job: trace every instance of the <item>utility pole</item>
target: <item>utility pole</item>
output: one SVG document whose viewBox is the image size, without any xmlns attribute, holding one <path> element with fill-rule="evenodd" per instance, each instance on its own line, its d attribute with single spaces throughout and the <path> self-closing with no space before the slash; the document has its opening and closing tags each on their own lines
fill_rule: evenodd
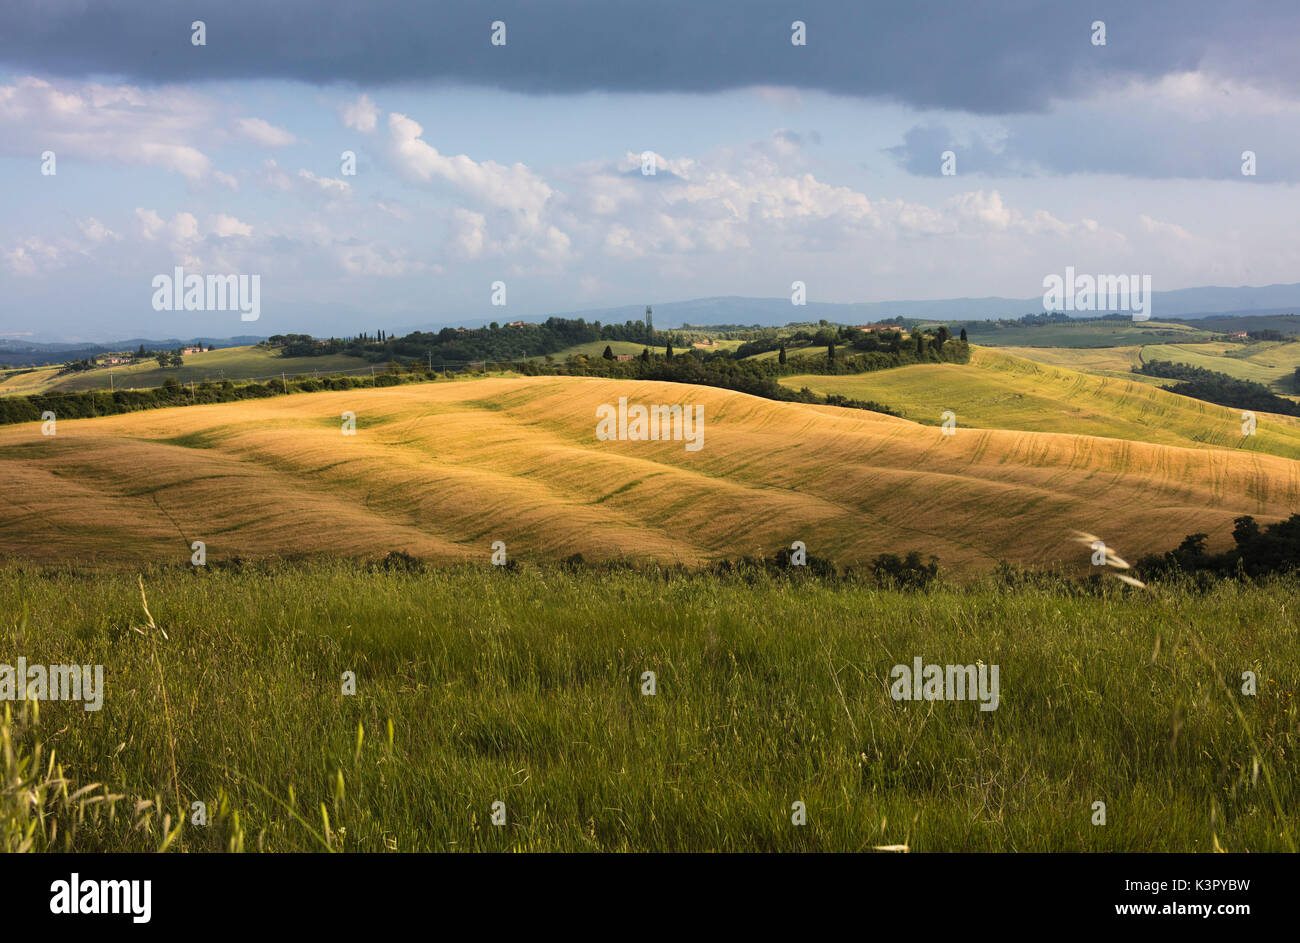
<svg viewBox="0 0 1300 943">
<path fill-rule="evenodd" d="M 282 372 L 282 382 L 284 389 L 285 394 L 288 395 L 287 382 L 284 372 Z"/>
</svg>

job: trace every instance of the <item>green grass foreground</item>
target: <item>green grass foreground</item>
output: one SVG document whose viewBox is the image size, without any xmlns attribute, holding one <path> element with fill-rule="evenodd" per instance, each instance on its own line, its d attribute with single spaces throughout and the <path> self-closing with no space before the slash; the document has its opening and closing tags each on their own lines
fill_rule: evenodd
<svg viewBox="0 0 1300 943">
<path fill-rule="evenodd" d="M 1168 588 L 1135 591 L 1113 581 L 1100 590 L 984 584 L 909 593 L 811 580 L 602 571 L 457 569 L 419 573 L 373 572 L 343 562 L 234 571 L 145 573 L 151 629 L 135 576 L 52 574 L 0 566 L 0 663 L 103 663 L 106 693 L 99 713 L 63 701 L 4 705 L 0 847 L 40 850 L 262 850 L 858 851 L 904 845 L 915 851 L 1295 851 L 1300 792 L 1295 693 L 1300 683 L 1296 580 L 1257 587 L 1226 582 L 1207 592 Z M 981 713 L 976 702 L 894 702 L 889 695 L 890 669 L 919 655 L 928 663 L 1000 664 L 1000 709 Z M 1258 696 L 1241 694 L 1241 673 L 1258 673 Z M 208 825 L 189 823 L 195 800 L 207 803 Z M 507 825 L 491 825 L 491 805 L 505 802 Z M 343 672 L 356 672 L 356 695 L 341 694 Z M 806 803 L 807 825 L 791 824 L 795 801 Z M 646 670 L 657 675 L 657 694 L 640 693 Z M 1095 801 L 1106 802 L 1106 825 L 1091 824 Z"/>
</svg>

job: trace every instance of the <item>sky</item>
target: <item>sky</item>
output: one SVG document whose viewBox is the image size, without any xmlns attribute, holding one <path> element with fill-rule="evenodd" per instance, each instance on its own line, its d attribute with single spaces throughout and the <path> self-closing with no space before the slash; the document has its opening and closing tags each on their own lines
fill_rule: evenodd
<svg viewBox="0 0 1300 943">
<path fill-rule="evenodd" d="M 481 2 L 7 0 L 0 8 L 0 339 L 62 340 L 392 331 L 712 296 L 788 297 L 799 280 L 811 302 L 1042 295 L 1045 275 L 1075 271 L 1150 275 L 1155 290 L 1300 282 L 1300 246 L 1294 238 L 1300 165 L 1300 5 L 1284 2 L 982 2 L 503 0 Z M 185 274 L 259 276 L 261 313 L 254 322 L 233 311 L 156 311 L 154 279 L 180 266 Z"/>
</svg>

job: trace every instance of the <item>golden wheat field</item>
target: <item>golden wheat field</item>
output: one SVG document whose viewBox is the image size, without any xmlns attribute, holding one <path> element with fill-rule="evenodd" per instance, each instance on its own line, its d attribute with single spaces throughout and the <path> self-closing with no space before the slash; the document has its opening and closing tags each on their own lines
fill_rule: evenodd
<svg viewBox="0 0 1300 943">
<path fill-rule="evenodd" d="M 1131 373 L 1133 368 L 1141 365 L 1144 347 L 1140 345 L 1096 348 L 1092 347 L 1034 347 L 998 346 L 995 352 L 1059 367 L 1104 375 L 1114 375 L 1141 381 L 1159 379 Z"/>
<path fill-rule="evenodd" d="M 24 395 L 42 392 L 52 387 L 60 374 L 61 368 L 57 366 L 45 366 L 34 368 L 17 368 L 0 371 L 0 395 Z"/>
<path fill-rule="evenodd" d="M 1243 412 L 1170 393 L 1151 384 L 1045 364 L 986 348 L 974 348 L 969 364 L 924 364 L 871 373 L 843 375 L 805 375 L 782 378 L 779 382 L 792 389 L 807 387 L 820 394 L 832 393 L 886 404 L 911 420 L 937 425 L 944 410 L 954 411 L 959 426 L 1103 436 L 1157 444 L 1260 452 L 1300 460 L 1300 418 L 1259 413 L 1255 435 L 1242 435 Z"/>
<path fill-rule="evenodd" d="M 1087 563 L 1075 531 L 1097 534 L 1124 557 L 1169 548 L 1190 531 L 1205 530 L 1223 544 L 1238 514 L 1274 520 L 1300 507 L 1300 463 L 1268 454 L 1144 443 L 1074 434 L 961 428 L 949 437 L 936 428 L 860 410 L 777 402 L 714 388 L 572 377 L 517 377 L 309 394 L 60 422 L 53 437 L 34 423 L 0 429 L 0 465 L 9 496 L 0 509 L 0 555 L 43 562 L 73 561 L 102 566 L 189 559 L 191 541 L 205 541 L 209 561 L 305 553 L 380 555 L 397 550 L 436 560 L 486 559 L 493 541 L 504 540 L 512 559 L 619 558 L 687 563 L 773 551 L 801 539 L 812 554 L 851 566 L 880 553 L 918 549 L 955 571 L 983 570 L 997 561 Z M 597 441 L 596 408 L 622 397 L 641 404 L 701 404 L 705 410 L 703 448 L 692 453 L 679 441 Z M 342 413 L 356 413 L 356 435 L 342 434 Z"/>
</svg>

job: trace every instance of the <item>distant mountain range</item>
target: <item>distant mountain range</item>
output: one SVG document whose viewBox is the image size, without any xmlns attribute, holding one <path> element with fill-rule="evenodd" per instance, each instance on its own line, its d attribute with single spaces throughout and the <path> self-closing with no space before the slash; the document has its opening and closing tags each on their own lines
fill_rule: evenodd
<svg viewBox="0 0 1300 943">
<path fill-rule="evenodd" d="M 1020 299 L 997 297 L 845 303 L 808 301 L 805 305 L 794 306 L 788 298 L 750 298 L 730 296 L 671 302 L 651 302 L 655 326 L 662 329 L 685 326 L 734 325 L 778 326 L 793 322 L 825 320 L 845 324 L 864 324 L 895 317 L 948 321 L 1014 318 L 1043 311 L 1042 296 Z M 1213 316 L 1290 314 L 1300 312 L 1300 283 L 1254 287 L 1202 287 L 1153 292 L 1150 312 L 1153 320 L 1173 318 L 1190 319 Z M 103 352 L 136 348 L 141 344 L 150 349 L 169 349 L 194 343 L 234 346 L 257 343 L 261 335 L 223 338 L 202 337 L 157 339 L 135 338 L 98 344 L 30 341 L 0 337 L 0 365 L 75 359 Z M 558 313 L 552 316 L 615 323 L 644 318 L 645 303 Z M 488 324 L 492 318 L 475 318 L 458 321 L 393 326 L 391 333 L 399 335 L 415 330 L 435 330 L 449 326 L 477 327 Z M 297 330 L 325 337 L 335 332 L 302 324 Z M 543 321 L 548 315 L 525 317 L 528 321 Z M 510 320 L 504 313 L 495 320 Z"/>
<path fill-rule="evenodd" d="M 787 298 L 745 298 L 732 296 L 652 304 L 655 326 L 665 328 L 689 325 L 738 324 L 782 325 L 790 322 L 825 320 L 838 323 L 860 324 L 896 317 L 938 320 L 979 320 L 1020 317 L 1032 313 L 1044 313 L 1042 298 L 1013 299 L 998 297 L 945 299 L 941 300 L 844 303 L 809 302 L 797 307 Z M 1300 312 L 1300 284 L 1237 288 L 1205 287 L 1153 292 L 1151 319 L 1204 317 L 1209 315 L 1284 314 Z M 560 316 L 619 323 L 643 318 L 645 305 L 626 305 L 618 307 L 567 313 Z"/>
</svg>

